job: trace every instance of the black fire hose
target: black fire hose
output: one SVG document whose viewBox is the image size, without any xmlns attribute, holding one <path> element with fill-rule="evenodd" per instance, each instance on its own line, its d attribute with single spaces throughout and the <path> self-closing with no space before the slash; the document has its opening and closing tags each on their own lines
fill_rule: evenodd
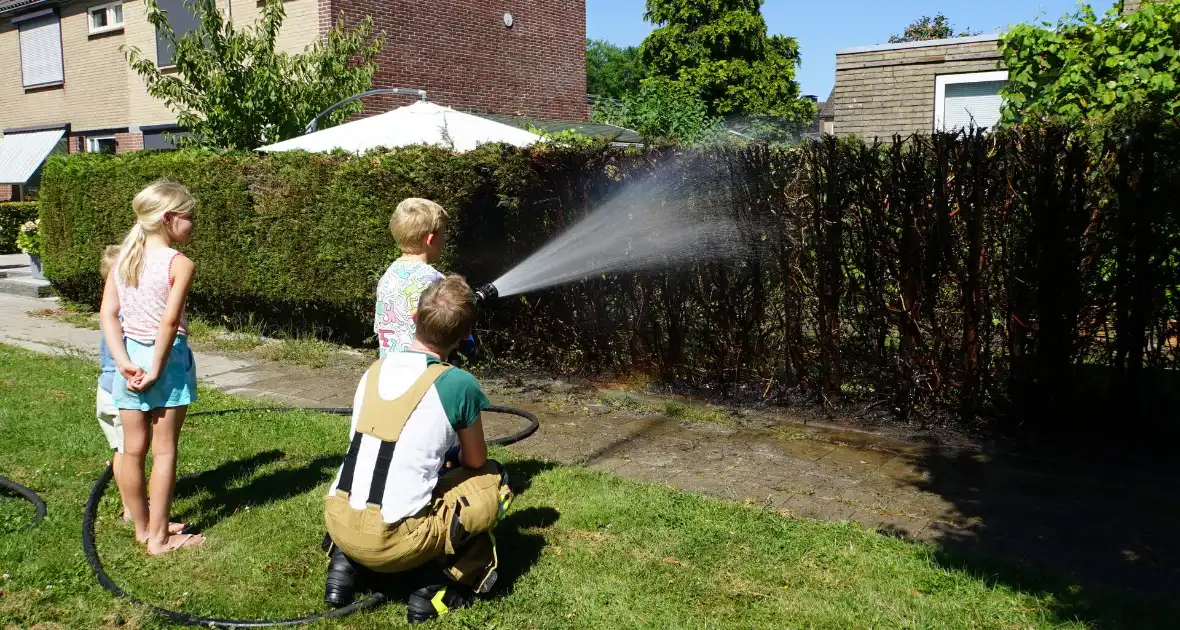
<svg viewBox="0 0 1180 630">
<path fill-rule="evenodd" d="M 102 586 L 114 595 L 146 607 L 176 623 L 221 628 L 251 628 L 302 625 L 323 619 L 338 618 L 363 610 L 374 608 L 386 602 L 386 596 L 381 593 L 374 593 L 367 598 L 344 607 L 302 617 L 278 620 L 235 620 L 196 616 L 159 607 L 146 602 L 125 591 L 112 581 L 104 570 L 96 548 L 94 528 L 100 501 L 113 475 L 113 469 L 109 464 L 93 487 L 84 511 L 82 539 L 84 555 Z M 523 430 L 505 437 L 488 440 L 488 444 L 504 446 L 518 442 L 530 436 L 539 429 L 539 419 L 528 411 L 499 406 L 490 406 L 484 412 L 515 415 L 528 420 L 529 426 Z M 211 411 L 189 414 L 188 417 L 225 415 L 233 413 L 252 412 L 283 412 L 306 411 L 351 416 L 351 408 L 335 408 L 325 409 L 284 407 L 286 408 L 254 408 Z M 40 502 L 39 515 L 44 516 L 44 504 Z"/>
<path fill-rule="evenodd" d="M 0 476 L 0 487 L 11 491 L 32 504 L 35 509 L 35 513 L 33 521 L 28 529 L 32 529 L 38 526 L 44 518 L 47 510 L 46 505 L 39 495 L 28 488 L 7 478 Z"/>
</svg>

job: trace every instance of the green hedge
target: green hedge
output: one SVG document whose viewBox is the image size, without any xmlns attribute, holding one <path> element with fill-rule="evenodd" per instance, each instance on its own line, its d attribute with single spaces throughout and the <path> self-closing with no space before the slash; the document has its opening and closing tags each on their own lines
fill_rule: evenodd
<svg viewBox="0 0 1180 630">
<path fill-rule="evenodd" d="M 0 204 L 0 254 L 10 254 L 19 252 L 16 241 L 20 226 L 24 223 L 37 218 L 37 202 L 5 202 Z"/>
<path fill-rule="evenodd" d="M 185 183 L 197 196 L 196 235 L 185 250 L 199 268 L 189 305 L 208 315 L 232 317 L 255 316 L 271 326 L 313 330 L 337 338 L 361 341 L 370 328 L 375 284 L 389 263 L 400 255 L 388 230 L 388 218 L 399 201 L 412 195 L 437 200 L 457 218 L 471 212 L 505 212 L 515 205 L 500 194 L 498 180 L 517 181 L 528 175 L 529 153 L 490 145 L 463 156 L 432 148 L 418 147 L 364 157 L 294 153 L 261 156 L 245 153 L 213 154 L 199 151 L 128 153 L 114 156 L 87 154 L 52 157 L 46 167 L 41 191 L 46 275 L 64 297 L 96 306 L 101 294 L 97 268 L 102 248 L 120 241 L 135 219 L 129 203 L 138 190 L 155 179 L 166 178 Z M 452 244 L 443 263 L 444 268 L 454 261 Z M 455 220 L 455 233 L 462 232 L 461 220 Z"/>
</svg>

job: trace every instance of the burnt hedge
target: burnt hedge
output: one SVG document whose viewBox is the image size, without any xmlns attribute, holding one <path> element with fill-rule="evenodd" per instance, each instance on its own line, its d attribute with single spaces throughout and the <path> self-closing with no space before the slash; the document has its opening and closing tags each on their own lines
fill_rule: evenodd
<svg viewBox="0 0 1180 630">
<path fill-rule="evenodd" d="M 629 184 L 675 160 L 695 176 L 676 192 L 738 222 L 738 256 L 657 272 L 609 274 L 500 301 L 483 315 L 480 333 L 491 358 L 551 371 L 587 374 L 643 373 L 678 387 L 762 402 L 853 402 L 905 418 L 999 416 L 1046 426 L 1080 411 L 1170 418 L 1178 389 L 1168 385 L 1180 366 L 1175 320 L 1180 301 L 1180 141 L 1176 130 L 1154 128 L 1084 139 L 1061 129 L 925 136 L 869 144 L 831 138 L 796 149 L 759 147 L 631 152 L 604 147 L 520 150 L 489 146 L 463 156 L 420 147 L 364 157 L 177 153 L 54 157 L 45 172 L 42 195 L 47 274 L 63 294 L 80 301 L 97 301 L 97 253 L 131 225 L 130 197 L 144 184 L 161 175 L 187 183 L 199 197 L 198 233 L 189 249 L 199 266 L 192 308 L 217 316 L 252 315 L 273 326 L 307 329 L 363 344 L 368 331 L 373 287 L 385 266 L 398 255 L 385 227 L 391 208 L 406 195 L 433 197 L 456 214 L 446 265 L 476 283 L 490 281 Z"/>
</svg>

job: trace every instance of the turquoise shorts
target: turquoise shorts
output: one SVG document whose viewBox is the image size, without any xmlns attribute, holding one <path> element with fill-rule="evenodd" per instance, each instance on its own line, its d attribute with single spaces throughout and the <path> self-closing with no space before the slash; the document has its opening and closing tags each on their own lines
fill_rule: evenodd
<svg viewBox="0 0 1180 630">
<path fill-rule="evenodd" d="M 187 406 L 197 400 L 195 359 L 189 347 L 185 336 L 178 336 L 175 340 L 166 365 L 159 379 L 145 392 L 137 392 L 126 389 L 126 381 L 122 374 L 116 371 L 112 389 L 112 394 L 116 408 L 146 411 L 157 408 L 165 408 Z M 125 347 L 132 363 L 141 367 L 145 370 L 150 370 L 154 357 L 154 344 L 145 344 L 132 339 L 125 339 Z"/>
</svg>

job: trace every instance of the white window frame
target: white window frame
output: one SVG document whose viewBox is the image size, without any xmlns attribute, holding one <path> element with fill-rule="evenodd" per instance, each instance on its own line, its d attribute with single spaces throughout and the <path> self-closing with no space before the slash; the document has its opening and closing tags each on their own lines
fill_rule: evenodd
<svg viewBox="0 0 1180 630">
<path fill-rule="evenodd" d="M 1007 70 L 953 74 L 937 75 L 935 89 L 934 131 L 950 131 L 945 128 L 945 105 L 946 89 L 948 85 L 970 83 L 982 83 L 1008 80 L 1009 74 Z"/>
<path fill-rule="evenodd" d="M 99 142 L 105 140 L 115 141 L 117 146 L 117 138 L 113 135 L 107 135 L 105 136 L 86 136 L 86 152 L 91 153 L 99 153 Z"/>
<path fill-rule="evenodd" d="M 121 8 L 120 15 L 124 17 L 116 23 L 114 20 L 114 13 L 113 8 L 122 6 L 124 2 L 120 1 L 89 7 L 87 13 L 89 34 L 93 35 L 123 30 L 125 17 Z M 92 15 L 100 11 L 104 11 L 107 15 L 108 26 L 100 27 L 95 27 L 93 22 Z"/>
</svg>

